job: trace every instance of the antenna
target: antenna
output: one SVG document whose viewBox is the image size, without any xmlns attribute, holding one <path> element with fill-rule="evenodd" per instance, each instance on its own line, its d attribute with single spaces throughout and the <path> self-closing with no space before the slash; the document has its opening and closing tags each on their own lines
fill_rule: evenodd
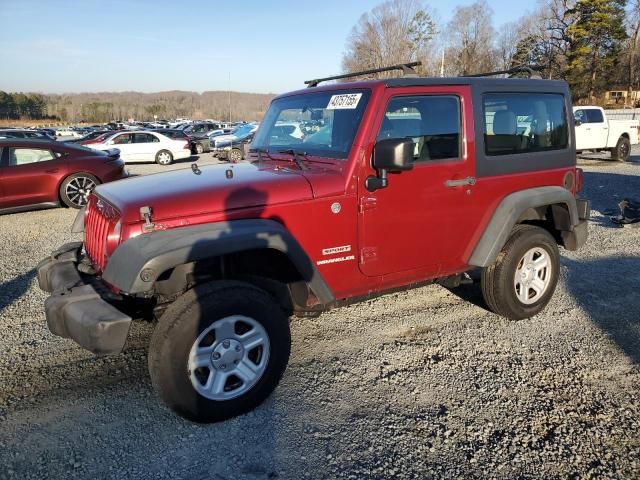
<svg viewBox="0 0 640 480">
<path fill-rule="evenodd" d="M 419 62 L 414 62 L 399 64 L 391 66 L 367 70 L 345 74 L 310 80 L 303 82 L 310 88 L 315 87 L 320 83 L 325 81 L 356 77 L 371 74 L 396 70 L 402 70 L 404 76 L 417 76 L 417 74 L 413 67 L 419 66 L 423 63 L 418 61 Z"/>
</svg>

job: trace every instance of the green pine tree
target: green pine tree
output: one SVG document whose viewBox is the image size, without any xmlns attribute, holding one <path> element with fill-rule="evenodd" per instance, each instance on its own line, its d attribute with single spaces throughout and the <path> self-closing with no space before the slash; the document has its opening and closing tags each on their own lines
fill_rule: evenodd
<svg viewBox="0 0 640 480">
<path fill-rule="evenodd" d="M 578 0 L 575 6 L 570 13 L 575 15 L 576 20 L 568 29 L 570 41 L 566 78 L 571 86 L 575 98 L 591 98 L 606 87 L 606 82 L 619 61 L 622 42 L 627 38 L 624 26 L 626 0 Z"/>
</svg>

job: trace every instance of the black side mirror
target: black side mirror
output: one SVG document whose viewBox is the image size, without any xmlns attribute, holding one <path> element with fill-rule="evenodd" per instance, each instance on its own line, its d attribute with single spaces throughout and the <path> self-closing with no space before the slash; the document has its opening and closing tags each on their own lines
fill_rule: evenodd
<svg viewBox="0 0 640 480">
<path fill-rule="evenodd" d="M 582 121 L 576 118 L 575 120 L 574 118 L 574 122 L 575 126 L 578 126 L 582 125 Z"/>
<path fill-rule="evenodd" d="M 372 192 L 378 189 L 387 187 L 388 183 L 387 172 L 398 173 L 413 169 L 413 157 L 415 146 L 414 142 L 410 139 L 399 138 L 382 140 L 375 144 L 373 154 L 373 166 L 379 174 L 375 177 L 371 176 L 366 179 L 365 186 L 368 190 Z"/>
</svg>

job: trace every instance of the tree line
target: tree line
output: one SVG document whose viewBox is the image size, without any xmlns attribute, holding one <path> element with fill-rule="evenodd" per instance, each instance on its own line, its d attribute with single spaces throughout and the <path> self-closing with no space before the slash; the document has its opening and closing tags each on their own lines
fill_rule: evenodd
<svg viewBox="0 0 640 480">
<path fill-rule="evenodd" d="M 640 24 L 640 0 L 635 0 L 628 6 L 626 0 L 539 0 L 533 9 L 515 21 L 496 27 L 493 21 L 493 11 L 485 0 L 478 0 L 473 4 L 456 7 L 449 22 L 439 22 L 437 12 L 419 0 L 388 0 L 361 16 L 348 39 L 342 62 L 344 72 L 350 72 L 381 67 L 403 61 L 422 61 L 419 73 L 432 76 L 454 76 L 503 70 L 523 65 L 534 66 L 543 78 L 562 79 L 569 83 L 575 101 L 595 101 L 606 89 L 622 86 L 628 91 L 640 89 L 640 65 L 638 61 Z M 377 74 L 384 77 L 390 74 Z"/>
<path fill-rule="evenodd" d="M 0 119 L 22 120 L 56 119 L 63 122 L 103 123 L 115 120 L 119 121 L 131 119 L 151 121 L 155 119 L 172 119 L 183 117 L 198 119 L 210 118 L 224 121 L 257 120 L 261 118 L 274 95 L 221 91 L 209 91 L 201 93 L 186 91 L 173 91 L 153 93 L 129 92 L 110 92 L 67 94 L 36 94 L 8 93 L 0 91 Z"/>
<path fill-rule="evenodd" d="M 0 90 L 0 119 L 14 120 L 23 118 L 28 119 L 43 119 L 47 118 L 47 100 L 45 96 L 40 94 L 8 93 Z"/>
</svg>

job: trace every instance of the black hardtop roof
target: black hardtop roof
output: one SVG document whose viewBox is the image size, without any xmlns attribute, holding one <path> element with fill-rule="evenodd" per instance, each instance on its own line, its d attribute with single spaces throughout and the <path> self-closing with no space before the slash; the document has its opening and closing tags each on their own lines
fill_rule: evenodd
<svg viewBox="0 0 640 480">
<path fill-rule="evenodd" d="M 557 80 L 518 78 L 476 77 L 426 77 L 402 76 L 392 78 L 373 80 L 364 80 L 351 82 L 329 83 L 285 93 L 277 96 L 274 100 L 286 96 L 325 91 L 371 88 L 381 85 L 387 88 L 430 86 L 468 85 L 475 89 L 501 91 L 507 92 L 511 91 L 556 92 L 569 93 L 568 84 L 562 80 Z"/>
<path fill-rule="evenodd" d="M 462 85 L 481 86 L 485 88 L 498 88 L 507 90 L 515 85 L 519 88 L 542 89 L 546 90 L 553 89 L 567 89 L 567 82 L 560 80 L 555 80 L 520 78 L 473 77 L 413 77 L 406 76 L 380 80 L 388 87 L 428 86 L 447 85 Z"/>
</svg>

